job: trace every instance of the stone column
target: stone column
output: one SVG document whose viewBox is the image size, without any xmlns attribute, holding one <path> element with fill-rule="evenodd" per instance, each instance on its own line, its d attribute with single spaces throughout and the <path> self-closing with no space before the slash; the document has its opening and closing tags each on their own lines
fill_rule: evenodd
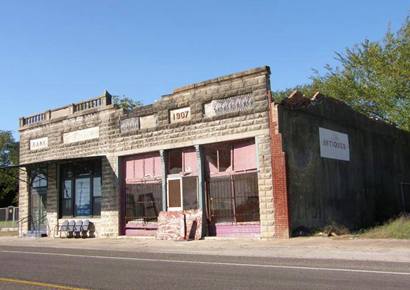
<svg viewBox="0 0 410 290">
<path fill-rule="evenodd" d="M 199 145 L 195 145 L 196 154 L 197 158 L 197 162 L 198 182 L 198 198 L 199 196 L 198 203 L 198 207 L 202 212 L 202 238 L 206 233 L 206 225 L 207 227 L 206 218 L 206 206 L 205 187 L 204 166 L 204 162 L 203 147 Z"/>
<path fill-rule="evenodd" d="M 109 155 L 101 158 L 102 167 L 102 190 L 101 213 L 101 217 L 95 219 L 96 227 L 96 234 L 105 237 L 115 237 L 119 235 L 120 217 L 120 195 L 118 175 L 119 169 L 119 165 L 118 156 L 113 155 Z"/>
<path fill-rule="evenodd" d="M 167 187 L 166 180 L 167 182 L 166 176 L 167 172 L 166 171 L 166 154 L 164 150 L 160 150 L 161 171 L 162 181 L 162 211 L 166 211 L 167 209 Z"/>
<path fill-rule="evenodd" d="M 259 199 L 260 215 L 261 233 L 260 231 L 261 238 L 267 238 L 265 239 L 273 238 L 275 221 L 274 215 L 273 202 L 272 172 L 271 154 L 270 145 L 270 135 L 261 135 L 256 137 L 255 143 L 257 144 L 258 172 L 258 183 Z"/>
<path fill-rule="evenodd" d="M 23 219 L 23 218 L 27 219 L 28 216 L 30 212 L 29 205 L 30 205 L 29 196 L 30 191 L 29 190 L 29 178 L 27 172 L 28 168 L 20 168 L 19 171 L 19 196 L 18 200 L 19 212 L 19 220 Z M 22 237 L 27 233 L 28 229 L 28 224 L 27 220 L 26 220 L 20 224 L 19 225 L 19 236 Z"/>
<path fill-rule="evenodd" d="M 56 163 L 52 163 L 48 165 L 47 172 L 47 179 L 48 183 L 47 194 L 47 205 L 46 210 L 47 214 L 48 234 L 49 237 L 54 237 L 55 232 L 58 222 L 59 195 L 58 176 L 58 168 Z"/>
</svg>

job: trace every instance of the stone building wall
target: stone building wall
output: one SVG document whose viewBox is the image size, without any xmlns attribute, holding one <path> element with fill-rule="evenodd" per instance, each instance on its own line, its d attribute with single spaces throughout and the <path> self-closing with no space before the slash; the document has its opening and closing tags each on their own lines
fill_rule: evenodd
<svg viewBox="0 0 410 290">
<path fill-rule="evenodd" d="M 270 86 L 269 76 L 270 72 L 268 67 L 262 67 L 180 88 L 151 105 L 144 106 L 126 114 L 108 103 L 102 106 L 87 108 L 76 112 L 75 109 L 83 106 L 73 105 L 74 109 L 66 108 L 46 112 L 38 117 L 40 121 L 29 124 L 29 118 L 23 119 L 20 131 L 20 164 L 35 164 L 47 162 L 54 164 L 59 160 L 63 160 L 99 156 L 103 157 L 103 193 L 101 217 L 95 221 L 98 235 L 98 223 L 105 226 L 103 232 L 107 235 L 118 235 L 120 201 L 119 170 L 119 157 L 133 154 L 247 138 L 255 138 L 257 149 L 261 228 L 261 237 L 273 237 L 274 231 L 270 142 L 269 131 L 269 105 L 268 94 Z M 205 115 L 204 106 L 214 100 L 219 100 L 228 98 L 245 98 L 252 102 L 251 106 L 245 106 L 245 110 L 216 115 Z M 190 109 L 190 119 L 182 122 L 172 123 L 170 119 L 170 110 L 186 108 Z M 47 136 L 48 146 L 36 145 L 39 150 L 30 150 L 30 143 L 34 141 L 41 142 Z M 49 220 L 54 222 L 57 216 L 56 209 L 51 206 Z M 28 199 L 23 187 L 20 193 L 21 205 Z M 87 140 L 84 136 L 92 137 L 99 130 L 99 137 Z M 87 130 L 71 134 L 66 134 L 79 130 Z M 58 205 L 53 196 L 52 203 Z M 107 94 L 100 98 L 107 100 Z"/>
<path fill-rule="evenodd" d="M 373 120 L 355 111 L 343 102 L 317 94 L 311 99 L 305 98 L 299 93 L 295 93 L 278 105 L 279 130 L 282 134 L 283 146 L 286 157 L 291 227 L 294 231 L 300 228 L 320 228 L 333 223 L 340 224 L 352 229 L 370 226 L 384 221 L 400 213 L 404 208 L 401 189 L 401 182 L 410 182 L 410 134 L 380 121 Z M 320 138 L 319 127 L 348 135 L 350 154 L 349 161 L 333 158 L 324 158 L 320 152 Z"/>
</svg>

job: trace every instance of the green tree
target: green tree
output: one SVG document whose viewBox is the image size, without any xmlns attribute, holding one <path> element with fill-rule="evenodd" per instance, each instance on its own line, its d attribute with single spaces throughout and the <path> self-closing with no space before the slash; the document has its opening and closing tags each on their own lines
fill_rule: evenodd
<svg viewBox="0 0 410 290">
<path fill-rule="evenodd" d="M 0 207 L 8 206 L 12 204 L 17 206 L 18 198 L 18 168 L 0 168 Z M 18 164 L 19 156 L 19 144 L 14 139 L 10 131 L 4 131 L 0 130 L 0 151 L 2 155 L 0 167 L 5 166 L 4 162 L 6 158 L 13 164 Z M 9 151 L 8 157 L 4 156 L 5 150 Z"/>
<path fill-rule="evenodd" d="M 112 97 L 114 105 L 118 106 L 118 107 L 123 109 L 128 112 L 134 109 L 134 108 L 142 106 L 142 102 L 133 99 L 124 95 L 122 96 L 120 96 L 116 95 Z"/>
<path fill-rule="evenodd" d="M 319 91 L 324 95 L 334 97 L 342 100 L 357 110 L 373 118 L 388 122 L 406 130 L 410 130 L 410 18 L 408 17 L 398 32 L 394 33 L 389 30 L 382 41 L 375 41 L 365 40 L 360 44 L 346 50 L 342 53 L 337 53 L 336 58 L 339 64 L 336 68 L 329 65 L 325 66 L 325 72 L 322 76 L 317 72 L 311 77 L 312 83 L 302 86 L 302 91 L 307 95 L 312 95 L 314 91 Z M 282 92 L 276 92 L 272 95 L 277 97 Z"/>
</svg>

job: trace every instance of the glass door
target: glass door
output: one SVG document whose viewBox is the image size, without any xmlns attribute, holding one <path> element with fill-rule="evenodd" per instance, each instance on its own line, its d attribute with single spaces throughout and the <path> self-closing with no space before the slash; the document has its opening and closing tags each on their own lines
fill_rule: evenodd
<svg viewBox="0 0 410 290">
<path fill-rule="evenodd" d="M 80 176 L 75 179 L 75 210 L 74 215 L 77 216 L 91 216 L 92 214 L 91 201 L 91 178 L 88 174 L 88 176 Z"/>
<path fill-rule="evenodd" d="M 32 231 L 38 231 L 42 233 L 47 233 L 47 212 L 46 208 L 47 202 L 47 189 L 39 189 L 33 188 L 31 196 L 31 215 L 32 219 L 30 227 Z"/>
<path fill-rule="evenodd" d="M 47 228 L 47 188 L 48 184 L 47 179 L 47 172 L 45 168 L 37 168 L 31 172 L 31 186 L 30 190 L 31 194 L 30 199 L 30 210 L 31 220 L 29 224 L 30 230 L 35 231 L 40 235 L 45 235 L 48 233 Z"/>
</svg>

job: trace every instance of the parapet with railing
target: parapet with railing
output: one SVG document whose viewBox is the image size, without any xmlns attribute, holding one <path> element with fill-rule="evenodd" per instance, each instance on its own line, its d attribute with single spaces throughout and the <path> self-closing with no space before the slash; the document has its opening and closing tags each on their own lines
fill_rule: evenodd
<svg viewBox="0 0 410 290">
<path fill-rule="evenodd" d="M 62 118 L 67 117 L 71 115 L 84 113 L 89 111 L 106 107 L 112 105 L 112 97 L 106 90 L 103 95 L 99 97 L 73 104 L 63 107 L 51 110 L 37 114 L 25 117 L 20 117 L 20 128 L 34 125 L 41 124 L 48 121 Z"/>
</svg>

